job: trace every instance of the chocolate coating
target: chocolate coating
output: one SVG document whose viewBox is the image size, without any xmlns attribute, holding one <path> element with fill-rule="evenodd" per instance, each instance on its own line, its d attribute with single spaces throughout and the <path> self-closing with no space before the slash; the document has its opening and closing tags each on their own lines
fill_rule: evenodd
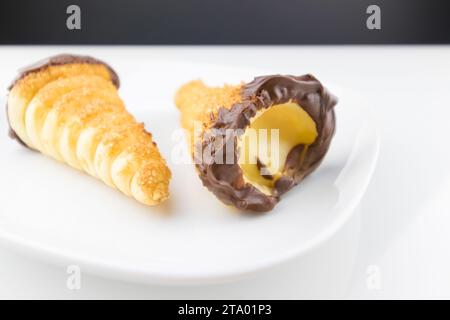
<svg viewBox="0 0 450 320">
<path fill-rule="evenodd" d="M 102 64 L 108 69 L 112 83 L 119 89 L 120 81 L 118 76 L 116 72 L 106 63 L 102 61 L 89 56 L 74 55 L 68 54 L 61 54 L 59 55 L 53 56 L 39 61 L 31 65 L 24 68 L 20 69 L 18 75 L 8 88 L 9 92 L 17 83 L 17 82 L 31 73 L 40 71 L 51 66 L 63 65 L 68 64 Z M 9 131 L 8 133 L 9 137 L 16 140 L 24 146 L 29 148 L 20 138 L 12 128 L 10 125 L 8 114 L 8 103 L 6 103 L 6 107 L 7 119 L 9 127 Z"/>
<path fill-rule="evenodd" d="M 308 74 L 302 76 L 276 75 L 257 77 L 251 82 L 243 86 L 241 93 L 242 101 L 233 105 L 230 109 L 221 107 L 211 129 L 216 133 L 205 138 L 196 146 L 196 150 L 210 149 L 213 156 L 220 149 L 229 152 L 225 146 L 227 142 L 226 129 L 243 130 L 250 124 L 250 120 L 254 117 L 259 110 L 291 101 L 300 105 L 315 122 L 318 135 L 313 144 L 309 145 L 305 154 L 301 157 L 305 145 L 297 145 L 289 152 L 285 164 L 283 177 L 276 181 L 272 194 L 268 195 L 262 192 L 252 185 L 244 181 L 242 170 L 238 163 L 239 151 L 235 140 L 233 154 L 228 156 L 233 158 L 233 164 L 208 163 L 200 161 L 196 165 L 201 179 L 204 185 L 226 204 L 235 206 L 239 209 L 262 212 L 271 210 L 280 201 L 280 196 L 299 183 L 320 164 L 329 148 L 330 143 L 335 131 L 335 115 L 334 110 L 337 100 L 314 76 Z"/>
</svg>

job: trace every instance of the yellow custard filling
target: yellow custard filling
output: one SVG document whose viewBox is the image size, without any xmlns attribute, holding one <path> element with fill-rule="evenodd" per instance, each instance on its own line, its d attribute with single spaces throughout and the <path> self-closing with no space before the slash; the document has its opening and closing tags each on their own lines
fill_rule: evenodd
<svg viewBox="0 0 450 320">
<path fill-rule="evenodd" d="M 294 147 L 302 144 L 307 146 L 313 143 L 318 135 L 315 122 L 301 106 L 293 102 L 283 103 L 261 110 L 250 120 L 252 121 L 238 141 L 239 155 L 239 164 L 243 172 L 244 180 L 257 188 L 266 194 L 271 194 L 272 190 L 276 181 L 282 176 L 287 156 Z"/>
</svg>

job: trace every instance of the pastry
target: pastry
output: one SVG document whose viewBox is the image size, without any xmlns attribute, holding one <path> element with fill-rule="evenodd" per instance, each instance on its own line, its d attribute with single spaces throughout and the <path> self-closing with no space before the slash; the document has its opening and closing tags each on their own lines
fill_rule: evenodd
<svg viewBox="0 0 450 320">
<path fill-rule="evenodd" d="M 58 55 L 39 62 L 21 71 L 18 77 L 9 88 L 7 112 L 10 129 L 10 136 L 29 148 L 40 152 L 100 179 L 106 184 L 147 205 L 157 205 L 169 197 L 168 187 L 171 174 L 152 137 L 144 128 L 143 123 L 138 123 L 132 115 L 128 113 L 117 92 L 119 87 L 119 78 L 113 69 L 103 62 L 88 56 Z"/>
<path fill-rule="evenodd" d="M 261 76 L 248 83 L 218 87 L 208 87 L 201 81 L 192 81 L 181 87 L 176 94 L 175 102 L 181 114 L 181 125 L 189 133 L 192 154 L 198 174 L 204 185 L 223 202 L 239 209 L 259 212 L 271 210 L 279 201 L 281 196 L 301 181 L 319 166 L 329 147 L 335 130 L 335 115 L 334 110 L 337 100 L 313 75 L 300 76 L 280 75 Z"/>
</svg>

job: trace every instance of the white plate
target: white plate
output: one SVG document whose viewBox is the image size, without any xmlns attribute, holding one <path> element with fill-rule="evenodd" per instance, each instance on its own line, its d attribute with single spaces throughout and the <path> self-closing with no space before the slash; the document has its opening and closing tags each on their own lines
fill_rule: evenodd
<svg viewBox="0 0 450 320">
<path fill-rule="evenodd" d="M 271 266 L 304 253 L 326 240 L 342 226 L 351 215 L 365 191 L 375 166 L 378 152 L 378 137 L 365 102 L 356 94 L 349 90 L 332 86 L 321 79 L 339 98 L 337 108 L 337 132 L 323 164 L 299 186 L 290 191 L 273 211 L 263 215 L 240 214 L 222 204 L 202 186 L 191 165 L 174 163 L 172 153 L 184 144 L 179 135 L 179 116 L 173 102 L 173 95 L 177 87 L 186 81 L 199 78 L 214 84 L 247 80 L 265 72 L 194 63 L 165 61 L 149 61 L 139 65 L 131 61 L 109 61 L 118 69 L 122 84 L 121 94 L 133 114 L 147 125 L 169 163 L 173 174 L 170 200 L 160 207 L 150 208 L 142 205 L 86 175 L 35 152 L 29 151 L 3 135 L 0 140 L 0 239 L 15 248 L 56 263 L 77 264 L 84 271 L 121 279 L 155 283 L 197 283 L 227 280 Z M 5 116 L 1 111 L 0 132 L 5 133 L 7 129 Z"/>
</svg>

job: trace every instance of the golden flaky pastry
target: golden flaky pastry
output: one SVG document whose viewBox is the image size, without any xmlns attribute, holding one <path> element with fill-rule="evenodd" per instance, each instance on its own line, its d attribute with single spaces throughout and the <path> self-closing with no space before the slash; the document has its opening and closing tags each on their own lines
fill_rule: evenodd
<svg viewBox="0 0 450 320">
<path fill-rule="evenodd" d="M 10 87 L 7 106 L 7 111 L 10 128 L 10 135 L 26 146 L 40 152 L 100 179 L 106 184 L 147 205 L 157 205 L 169 197 L 168 188 L 171 174 L 156 145 L 142 123 L 138 123 L 132 115 L 128 113 L 118 94 L 119 80 L 115 72 L 106 64 L 91 57 L 68 55 L 58 55 L 40 62 L 24 70 Z"/>
</svg>

